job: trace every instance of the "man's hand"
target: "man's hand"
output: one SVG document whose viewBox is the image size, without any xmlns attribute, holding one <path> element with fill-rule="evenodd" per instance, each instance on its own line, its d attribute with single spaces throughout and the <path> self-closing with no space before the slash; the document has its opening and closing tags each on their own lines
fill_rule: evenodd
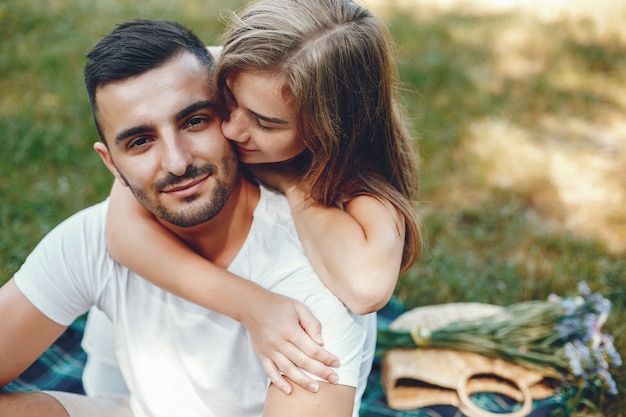
<svg viewBox="0 0 626 417">
<path fill-rule="evenodd" d="M 321 325 L 306 306 L 292 299 L 274 293 L 266 292 L 263 296 L 256 299 L 246 306 L 246 313 L 240 321 L 248 331 L 257 354 L 267 375 L 274 386 L 287 394 L 292 393 L 292 387 L 286 378 L 312 392 L 319 391 L 319 383 L 305 374 L 303 370 L 308 372 L 334 384 L 337 380 L 337 373 L 331 368 L 340 366 L 338 358 L 323 348 L 323 340 L 321 334 Z"/>
</svg>

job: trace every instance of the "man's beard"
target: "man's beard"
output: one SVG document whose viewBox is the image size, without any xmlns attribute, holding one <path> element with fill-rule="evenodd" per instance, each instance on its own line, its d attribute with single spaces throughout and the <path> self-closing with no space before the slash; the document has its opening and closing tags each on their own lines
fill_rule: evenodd
<svg viewBox="0 0 626 417">
<path fill-rule="evenodd" d="M 157 198 L 151 199 L 149 195 L 145 190 L 129 181 L 120 173 L 128 185 L 131 191 L 140 204 L 157 217 L 176 226 L 185 228 L 195 226 L 209 221 L 221 211 L 229 197 L 237 182 L 238 176 L 236 165 L 237 163 L 229 158 L 224 158 L 222 166 L 224 171 L 220 177 L 232 180 L 227 182 L 218 180 L 214 177 L 215 185 L 208 200 L 202 203 L 192 204 L 200 197 L 195 195 L 183 200 L 190 206 L 179 210 L 172 210 L 163 205 Z M 213 175 L 217 170 L 214 164 L 208 164 L 201 167 L 190 166 L 182 176 L 169 175 L 153 184 L 152 189 L 153 195 L 159 195 L 164 188 L 174 186 L 182 181 L 189 181 L 206 174 Z"/>
</svg>

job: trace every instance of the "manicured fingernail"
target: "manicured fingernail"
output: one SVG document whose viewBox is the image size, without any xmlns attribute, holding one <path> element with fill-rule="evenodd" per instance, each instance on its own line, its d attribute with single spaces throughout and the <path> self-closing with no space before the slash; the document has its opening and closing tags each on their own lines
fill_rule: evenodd
<svg viewBox="0 0 626 417">
<path fill-rule="evenodd" d="M 319 390 L 319 385 L 314 383 L 310 383 L 308 386 L 308 389 L 312 392 L 317 393 Z"/>
<path fill-rule="evenodd" d="M 328 381 L 333 384 L 337 384 L 338 382 L 338 376 L 336 375 L 332 375 L 330 376 Z"/>
<path fill-rule="evenodd" d="M 321 344 L 324 344 L 324 340 L 321 334 L 317 334 L 316 337 L 316 341 Z"/>
<path fill-rule="evenodd" d="M 338 360 L 333 361 L 330 365 L 330 367 L 337 368 L 340 366 L 340 361 Z"/>
<path fill-rule="evenodd" d="M 281 388 L 281 389 L 286 395 L 290 395 L 291 393 L 291 387 L 287 385 L 286 385 Z"/>
</svg>

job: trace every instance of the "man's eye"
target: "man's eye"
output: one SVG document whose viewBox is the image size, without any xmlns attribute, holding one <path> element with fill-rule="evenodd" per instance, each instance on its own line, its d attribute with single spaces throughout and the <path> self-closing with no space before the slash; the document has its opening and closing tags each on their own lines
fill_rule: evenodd
<svg viewBox="0 0 626 417">
<path fill-rule="evenodd" d="M 140 147 L 148 143 L 149 139 L 150 138 L 144 137 L 140 137 L 133 140 L 128 143 L 128 148 L 133 148 Z"/>
<path fill-rule="evenodd" d="M 187 126 L 190 128 L 198 127 L 199 126 L 206 122 L 208 120 L 204 117 L 193 117 L 187 122 Z"/>
</svg>

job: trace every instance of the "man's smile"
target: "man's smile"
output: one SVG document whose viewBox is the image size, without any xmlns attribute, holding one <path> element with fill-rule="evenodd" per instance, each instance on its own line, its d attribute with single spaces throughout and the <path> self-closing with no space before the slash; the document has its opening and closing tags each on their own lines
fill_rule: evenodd
<svg viewBox="0 0 626 417">
<path fill-rule="evenodd" d="M 180 198 L 187 198 L 196 194 L 206 181 L 211 175 L 210 174 L 206 174 L 190 182 L 161 190 L 161 192 L 170 195 Z"/>
</svg>

